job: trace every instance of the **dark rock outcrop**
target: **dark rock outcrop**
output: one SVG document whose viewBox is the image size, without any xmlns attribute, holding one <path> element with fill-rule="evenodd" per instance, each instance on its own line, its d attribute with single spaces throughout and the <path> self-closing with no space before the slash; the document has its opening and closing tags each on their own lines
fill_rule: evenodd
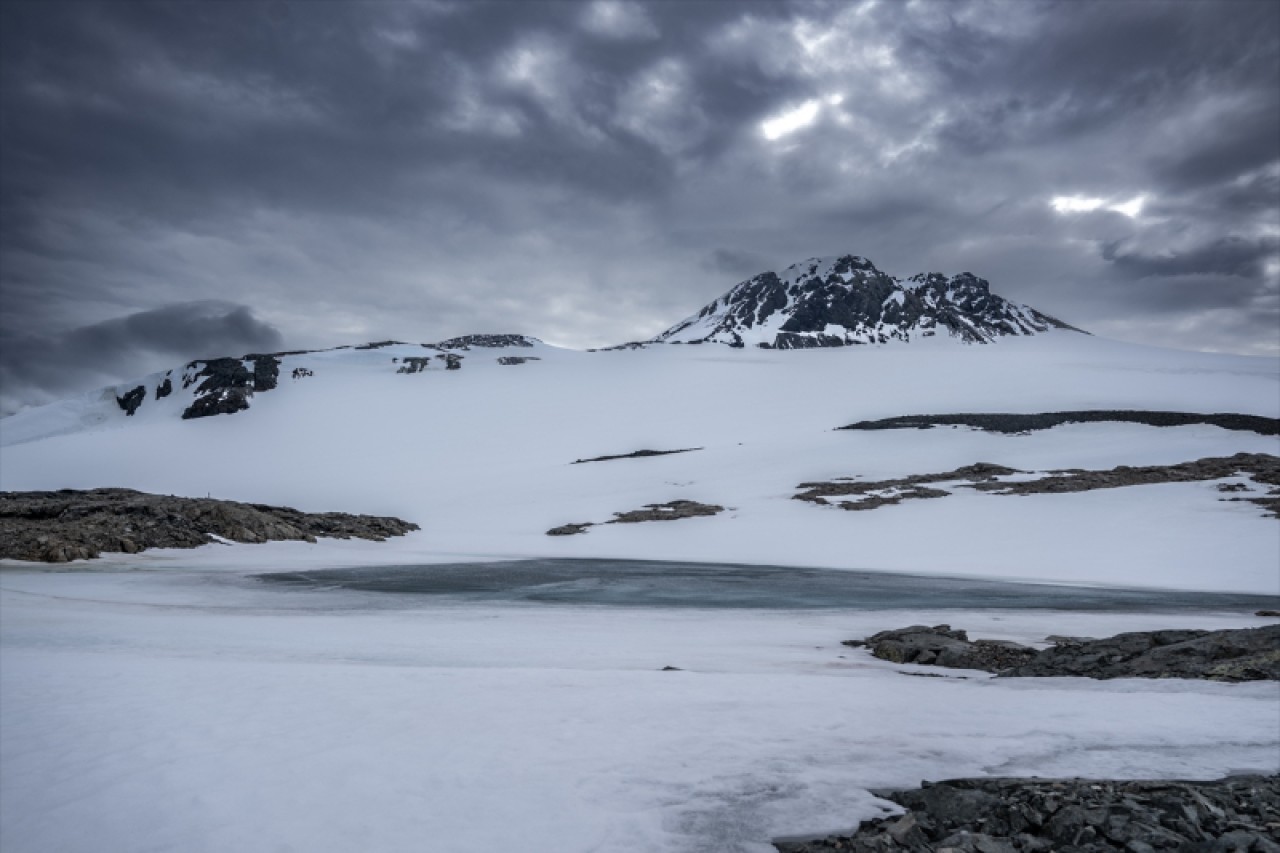
<svg viewBox="0 0 1280 853">
<path fill-rule="evenodd" d="M 1050 638 L 1056 645 L 1042 650 L 1003 641 L 970 641 L 964 631 L 942 626 L 917 626 L 880 632 L 861 641 L 845 641 L 850 647 L 866 647 L 875 657 L 897 663 L 910 663 L 989 671 L 1004 677 L 1085 677 L 1097 679 L 1132 678 L 1185 678 L 1222 681 L 1280 680 L 1280 624 L 1248 629 L 1205 630 L 1171 630 L 1126 633 L 1103 639 L 1059 637 Z"/>
<path fill-rule="evenodd" d="M 954 630 L 948 625 L 916 626 L 880 632 L 861 641 L 846 641 L 844 645 L 855 647 L 866 646 L 875 657 L 897 663 L 930 664 L 950 668 L 973 669 L 997 672 L 1025 663 L 1036 656 L 1036 649 L 1008 642 L 987 640 L 970 641 L 964 630 Z"/>
<path fill-rule="evenodd" d="M 502 356 L 497 359 L 499 365 L 507 366 L 511 366 L 523 364 L 527 362 L 541 360 L 538 356 Z"/>
<path fill-rule="evenodd" d="M 625 454 L 609 455 L 575 460 L 572 464 L 579 464 L 637 458 L 644 458 L 692 452 L 703 449 L 702 447 L 670 450 L 656 450 L 644 449 Z"/>
<path fill-rule="evenodd" d="M 49 492 L 0 492 L 0 558 L 57 563 L 98 557 L 101 552 L 136 553 L 148 548 L 194 548 L 215 541 L 210 534 L 238 542 L 255 543 L 277 540 L 315 541 L 316 537 L 359 538 L 380 541 L 418 529 L 418 525 L 395 518 L 337 513 L 305 513 L 291 508 L 217 500 L 154 495 L 127 489 L 98 489 Z"/>
<path fill-rule="evenodd" d="M 725 510 L 723 506 L 706 504 L 689 500 L 674 500 L 666 503 L 646 505 L 641 509 L 624 512 L 614 512 L 615 517 L 603 524 L 636 523 L 659 521 L 670 521 L 688 518 L 714 516 Z M 558 536 L 581 534 L 598 523 L 586 522 L 566 524 L 548 530 L 545 535 Z"/>
<path fill-rule="evenodd" d="M 1063 642 L 1039 652 L 1034 657 L 999 674 L 1008 677 L 1080 676 L 1098 679 L 1127 678 L 1191 678 L 1222 681 L 1280 680 L 1280 624 L 1256 628 L 1212 631 L 1192 630 L 1173 630 L 1125 633 L 1104 639 Z"/>
<path fill-rule="evenodd" d="M 122 396 L 116 398 L 118 406 L 125 412 L 127 416 L 132 416 L 145 400 L 147 395 L 145 386 L 139 385 L 127 392 Z"/>
<path fill-rule="evenodd" d="M 1030 414 L 990 413 L 967 413 L 936 415 L 914 415 L 859 422 L 836 428 L 842 430 L 928 429 L 938 426 L 966 426 L 986 431 L 1010 434 L 1022 434 L 1072 423 L 1120 422 L 1162 427 L 1204 424 L 1230 430 L 1255 432 L 1264 435 L 1280 435 L 1280 419 L 1251 415 L 1227 413 L 1204 414 L 1138 410 L 1085 410 Z"/>
<path fill-rule="evenodd" d="M 490 348 L 525 347 L 531 347 L 540 342 L 536 338 L 515 334 L 471 334 L 457 337 L 438 342 L 432 346 L 442 349 L 458 349 L 466 351 L 473 347 Z"/>
<path fill-rule="evenodd" d="M 406 357 L 401 360 L 402 364 L 397 369 L 397 374 L 412 374 L 421 372 L 427 369 L 432 361 L 429 355 L 424 357 Z"/>
<path fill-rule="evenodd" d="M 971 483 L 999 483 L 995 478 L 1024 472 L 1004 466 L 980 462 L 946 472 L 916 475 L 881 481 L 863 481 L 847 478 L 826 482 L 805 482 L 796 487 L 805 491 L 793 495 L 793 499 L 824 505 L 832 503 L 831 498 L 856 497 L 856 501 L 835 501 L 836 505 L 847 510 L 865 510 L 898 503 L 907 499 L 947 497 L 951 493 L 940 489 L 928 488 L 927 484 L 958 481 L 967 481 Z"/>
<path fill-rule="evenodd" d="M 944 332 L 970 343 L 986 343 L 1007 335 L 1031 335 L 1054 328 L 1074 329 L 1066 324 L 1026 306 L 1013 304 L 990 292 L 988 281 L 965 272 L 950 278 L 938 273 L 915 276 L 905 283 L 877 269 L 867 258 L 847 254 L 838 258 L 813 259 L 791 266 L 781 274 L 765 272 L 739 284 L 693 316 L 656 337 L 653 342 L 688 343 L 716 342 L 739 348 L 748 344 L 781 349 L 846 346 L 853 344 L 882 343 Z"/>
<path fill-rule="evenodd" d="M 157 400 L 162 399 L 168 396 L 172 393 L 173 388 L 171 378 L 167 374 L 165 378 L 161 383 L 157 385 L 155 395 Z"/>
<path fill-rule="evenodd" d="M 461 361 L 463 357 L 452 353 L 444 353 L 434 356 L 438 359 L 445 361 L 446 370 L 456 370 L 461 368 Z"/>
<path fill-rule="evenodd" d="M 866 510 L 899 503 L 908 499 L 947 497 L 951 492 L 943 489 L 929 488 L 927 484 L 954 483 L 952 487 L 968 488 L 1003 495 L 1055 494 L 1164 483 L 1210 481 L 1248 474 L 1255 482 L 1275 487 L 1264 495 L 1250 498 L 1219 498 L 1223 500 L 1249 502 L 1264 509 L 1266 515 L 1280 519 L 1280 457 L 1263 454 L 1238 453 L 1230 457 L 1208 457 L 1190 462 L 1152 466 L 1120 466 L 1107 470 L 1072 469 L 1052 471 L 1034 479 L 1003 481 L 996 478 L 1024 472 L 994 464 L 980 463 L 941 473 L 914 475 L 885 481 L 861 481 L 854 478 L 842 478 L 830 481 L 800 483 L 793 498 L 821 505 L 834 504 L 845 510 Z M 1251 491 L 1248 486 L 1230 491 Z M 833 500 L 839 498 L 857 498 L 853 500 Z"/>
<path fill-rule="evenodd" d="M 1202 853 L 1237 851 L 1276 853 L 1280 814 L 1280 776 L 1238 776 L 1216 781 L 1116 781 L 1083 779 L 993 778 L 960 779 L 924 784 L 918 789 L 873 792 L 907 809 L 904 814 L 864 822 L 854 834 L 804 842 L 775 842 L 779 853 L 1001 853 L 1040 851 L 1047 853 L 1103 853 L 1108 850 L 1135 853 L 1169 850 Z"/>
</svg>

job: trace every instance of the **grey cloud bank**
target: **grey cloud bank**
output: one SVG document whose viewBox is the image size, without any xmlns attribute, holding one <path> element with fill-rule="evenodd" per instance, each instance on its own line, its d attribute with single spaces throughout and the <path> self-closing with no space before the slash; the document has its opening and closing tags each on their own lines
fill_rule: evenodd
<svg viewBox="0 0 1280 853">
<path fill-rule="evenodd" d="M 563 345 L 592 346 L 652 336 L 749 275 L 815 255 L 856 252 L 895 275 L 970 270 L 991 280 L 994 290 L 1102 335 L 1183 348 L 1280 355 L 1280 5 L 1267 2 L 722 2 L 471 3 L 423 2 L 39 3 L 16 0 L 0 9 L 0 308 L 0 372 L 5 410 L 195 357 L 281 346 L 325 346 L 387 338 L 424 341 L 477 331 L 526 332 Z"/>
</svg>

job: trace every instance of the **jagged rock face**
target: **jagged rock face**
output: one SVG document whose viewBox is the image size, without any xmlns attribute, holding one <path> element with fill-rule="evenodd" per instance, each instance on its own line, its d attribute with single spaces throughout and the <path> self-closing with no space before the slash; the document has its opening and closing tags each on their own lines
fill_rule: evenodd
<svg viewBox="0 0 1280 853">
<path fill-rule="evenodd" d="M 196 398 L 181 415 L 184 420 L 223 414 L 232 414 L 249 408 L 249 400 L 254 392 L 271 390 L 278 386 L 279 359 L 272 355 L 255 355 L 246 359 L 222 358 L 188 363 L 183 382 L 184 389 L 199 381 Z M 245 365 L 246 360 L 252 365 L 252 371 Z"/>
<path fill-rule="evenodd" d="M 453 338 L 439 342 L 433 346 L 442 349 L 453 349 L 468 350 L 472 347 L 493 348 L 520 347 L 531 347 L 540 342 L 537 339 L 522 335 L 512 334 L 473 334 Z"/>
<path fill-rule="evenodd" d="M 140 385 L 125 393 L 123 396 L 117 396 L 117 403 L 127 416 L 132 416 L 146 398 L 146 390 L 145 386 Z"/>
<path fill-rule="evenodd" d="M 914 276 L 905 283 L 877 269 L 868 259 L 850 255 L 837 258 L 813 259 L 790 267 L 780 275 L 768 271 L 740 284 L 695 315 L 654 338 L 655 343 L 722 343 L 737 347 L 750 345 L 783 349 L 838 346 L 906 340 L 944 332 L 970 343 L 986 343 L 1006 335 L 1027 335 L 1070 326 L 1026 306 L 1016 305 L 990 292 L 988 282 L 967 272 L 950 278 L 937 272 Z"/>
</svg>

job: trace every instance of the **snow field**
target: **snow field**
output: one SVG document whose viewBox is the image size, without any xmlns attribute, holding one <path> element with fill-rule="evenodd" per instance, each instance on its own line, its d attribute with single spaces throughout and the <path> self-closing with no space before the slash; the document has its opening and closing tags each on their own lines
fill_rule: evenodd
<svg viewBox="0 0 1280 853">
<path fill-rule="evenodd" d="M 221 573 L 5 574 L 0 578 L 0 846 L 8 852 L 130 850 L 483 851 L 767 851 L 770 837 L 842 829 L 881 811 L 866 789 L 972 774 L 1212 777 L 1239 770 L 1276 771 L 1278 685 L 1171 681 L 993 680 L 981 673 L 946 671 L 947 678 L 913 678 L 898 672 L 931 670 L 876 661 L 838 641 L 909 623 L 947 621 L 980 636 L 1031 642 L 1051 633 L 1099 635 L 1161 627 L 1240 627 L 1260 620 L 1228 614 L 1088 614 L 1036 611 L 757 612 L 427 603 L 412 597 L 265 589 Z"/>
</svg>

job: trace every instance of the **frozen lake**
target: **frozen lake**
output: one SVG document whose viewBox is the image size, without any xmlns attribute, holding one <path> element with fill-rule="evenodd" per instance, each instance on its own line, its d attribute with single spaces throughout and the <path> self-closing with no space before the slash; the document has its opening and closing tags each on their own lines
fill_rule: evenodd
<svg viewBox="0 0 1280 853">
<path fill-rule="evenodd" d="M 1169 680 L 997 679 L 983 673 L 891 664 L 840 642 L 908 624 L 948 622 L 976 637 L 1040 644 L 1048 634 L 1104 636 L 1133 629 L 1242 627 L 1267 622 L 1252 613 L 1268 599 L 740 566 L 634 562 L 539 560 L 278 573 L 263 580 L 263 567 L 206 571 L 122 566 L 86 572 L 0 572 L 0 848 L 9 853 L 139 850 L 205 853 L 239 850 L 578 853 L 771 853 L 770 838 L 848 829 L 886 808 L 869 790 L 970 775 L 1216 778 L 1235 771 L 1276 772 L 1278 685 Z"/>
<path fill-rule="evenodd" d="M 1280 597 L 1237 594 L 1023 583 L 894 573 L 687 562 L 585 559 L 537 559 L 531 560 L 348 568 L 260 574 L 256 576 L 266 583 L 304 589 L 350 590 L 497 602 L 501 601 L 658 607 L 881 610 L 894 609 L 1045 609 L 1074 611 L 1231 610 L 1253 611 L 1280 607 Z"/>
</svg>

